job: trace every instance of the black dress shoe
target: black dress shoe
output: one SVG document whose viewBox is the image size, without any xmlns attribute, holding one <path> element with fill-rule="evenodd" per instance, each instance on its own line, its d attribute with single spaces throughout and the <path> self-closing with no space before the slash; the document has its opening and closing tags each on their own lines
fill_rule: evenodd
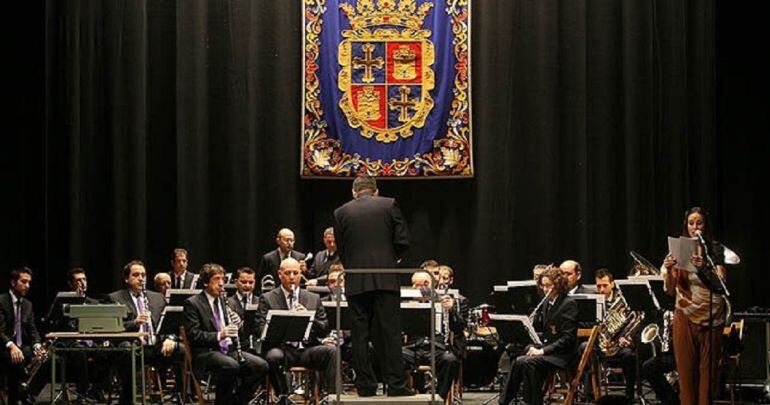
<svg viewBox="0 0 770 405">
<path fill-rule="evenodd" d="M 387 392 L 387 396 L 393 397 L 408 396 L 413 396 L 414 394 L 412 391 L 405 387 L 389 386 Z"/>
<path fill-rule="evenodd" d="M 357 393 L 359 397 L 372 397 L 376 395 L 376 389 L 357 389 Z"/>
</svg>

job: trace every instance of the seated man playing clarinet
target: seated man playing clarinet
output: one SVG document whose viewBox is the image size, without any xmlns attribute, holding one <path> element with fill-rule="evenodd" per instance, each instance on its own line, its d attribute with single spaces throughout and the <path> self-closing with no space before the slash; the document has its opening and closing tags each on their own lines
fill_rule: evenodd
<svg viewBox="0 0 770 405">
<path fill-rule="evenodd" d="M 124 328 L 128 332 L 144 332 L 149 335 L 141 340 L 144 350 L 145 363 L 161 368 L 170 366 L 176 362 L 177 380 L 177 387 L 181 387 L 182 380 L 183 352 L 175 336 L 158 336 L 154 333 L 166 304 L 164 296 L 157 292 L 146 290 L 147 273 L 144 264 L 138 260 L 133 260 L 123 267 L 126 288 L 110 293 L 108 297 L 109 302 L 125 305 L 127 314 L 123 321 Z M 122 386 L 120 398 L 120 404 L 126 404 L 131 402 L 132 394 L 131 362 L 130 353 L 124 353 L 118 362 Z M 120 346 L 125 346 L 129 342 L 123 342 Z"/>
<path fill-rule="evenodd" d="M 288 392 L 287 382 L 284 374 L 290 366 L 301 366 L 321 372 L 323 382 L 329 392 L 333 391 L 335 374 L 335 347 L 333 339 L 327 337 L 329 330 L 328 320 L 320 298 L 317 294 L 298 288 L 302 272 L 300 262 L 292 258 L 286 258 L 280 264 L 278 274 L 281 282 L 280 286 L 264 294 L 260 298 L 257 319 L 258 331 L 264 327 L 269 310 L 303 310 L 316 311 L 308 341 L 304 342 L 287 342 L 276 344 L 264 341 L 262 349 L 269 364 L 269 379 L 274 390 L 279 397 L 279 403 L 285 403 Z"/>
<path fill-rule="evenodd" d="M 541 404 L 543 400 L 543 385 L 550 372 L 571 367 L 576 359 L 577 347 L 577 325 L 578 307 L 574 300 L 567 296 L 569 289 L 565 275 L 559 268 L 550 268 L 541 274 L 539 283 L 545 295 L 543 302 L 534 314 L 533 327 L 541 333 L 542 347 L 530 346 L 525 354 L 516 358 L 511 367 L 511 371 L 502 389 L 499 401 L 501 405 L 511 404 L 516 398 L 521 384 L 522 388 L 522 398 L 526 404 Z"/>
<path fill-rule="evenodd" d="M 254 395 L 258 384 L 268 370 L 267 362 L 257 356 L 242 350 L 238 337 L 239 327 L 229 320 L 234 313 L 227 308 L 224 286 L 225 271 L 219 264 L 204 264 L 199 276 L 205 288 L 202 292 L 187 299 L 184 304 L 184 325 L 191 349 L 193 365 L 197 368 L 210 370 L 216 385 L 216 404 L 248 404 Z"/>
</svg>

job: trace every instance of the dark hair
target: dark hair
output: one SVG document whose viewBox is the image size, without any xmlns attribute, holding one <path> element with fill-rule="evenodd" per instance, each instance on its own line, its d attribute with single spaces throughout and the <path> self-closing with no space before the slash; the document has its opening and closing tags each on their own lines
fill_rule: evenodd
<svg viewBox="0 0 770 405">
<path fill-rule="evenodd" d="M 357 176 L 354 180 L 352 188 L 354 192 L 360 192 L 366 190 L 374 191 L 377 190 L 376 180 L 372 177 L 367 175 Z"/>
<path fill-rule="evenodd" d="M 225 270 L 221 265 L 214 263 L 207 263 L 202 266 L 200 273 L 200 278 L 203 284 L 208 284 L 213 276 L 218 274 L 225 275 Z"/>
<path fill-rule="evenodd" d="M 128 278 L 130 274 L 131 268 L 132 266 L 137 265 L 144 267 L 145 267 L 144 263 L 142 261 L 138 260 L 132 260 L 124 266 L 123 270 L 124 276 L 124 278 Z"/>
<path fill-rule="evenodd" d="M 548 278 L 552 283 L 554 288 L 557 293 L 562 294 L 568 292 L 569 290 L 567 277 L 561 269 L 557 267 L 552 267 L 541 273 L 537 281 L 538 286 L 542 284 L 542 278 Z"/>
<path fill-rule="evenodd" d="M 695 213 L 700 214 L 703 218 L 705 229 L 704 235 L 707 239 L 711 240 L 710 233 L 711 228 L 709 220 L 709 214 L 703 207 L 696 206 L 687 210 L 684 215 L 683 224 L 682 235 L 689 237 L 688 226 L 688 220 L 689 216 Z"/>
<path fill-rule="evenodd" d="M 334 260 L 330 265 L 329 268 L 328 273 L 336 272 L 340 272 L 344 270 L 343 264 L 338 260 Z"/>
<path fill-rule="evenodd" d="M 12 270 L 10 274 L 10 281 L 18 281 L 22 273 L 23 274 L 27 274 L 31 277 L 33 275 L 32 270 L 28 267 L 24 266 L 22 266 Z"/>
<path fill-rule="evenodd" d="M 172 262 L 178 255 L 183 255 L 186 257 L 188 257 L 188 252 L 186 249 L 182 248 L 176 248 L 172 251 L 171 258 Z"/>
<path fill-rule="evenodd" d="M 249 267 L 241 267 L 243 268 L 239 268 L 236 272 L 236 279 L 238 279 L 242 273 L 245 274 L 255 275 L 255 271 Z"/>
<path fill-rule="evenodd" d="M 596 270 L 594 275 L 596 279 L 598 279 L 608 277 L 610 282 L 614 281 L 614 277 L 612 273 L 606 268 L 598 268 L 600 269 Z"/>
<path fill-rule="evenodd" d="M 68 280 L 70 283 L 74 280 L 73 279 L 76 274 L 85 274 L 85 270 L 80 267 L 76 267 L 71 269 L 68 272 Z"/>
</svg>

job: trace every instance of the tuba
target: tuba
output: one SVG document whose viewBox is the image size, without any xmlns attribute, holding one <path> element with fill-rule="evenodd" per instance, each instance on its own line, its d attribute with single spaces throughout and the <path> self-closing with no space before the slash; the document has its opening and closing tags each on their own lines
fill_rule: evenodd
<svg viewBox="0 0 770 405">
<path fill-rule="evenodd" d="M 604 355 L 610 357 L 615 355 L 623 347 L 618 340 L 622 337 L 629 338 L 634 334 L 641 324 L 645 315 L 641 312 L 635 312 L 628 310 L 628 305 L 623 297 L 619 296 L 609 309 L 605 317 L 604 326 L 598 337 L 599 341 L 599 347 Z"/>
</svg>

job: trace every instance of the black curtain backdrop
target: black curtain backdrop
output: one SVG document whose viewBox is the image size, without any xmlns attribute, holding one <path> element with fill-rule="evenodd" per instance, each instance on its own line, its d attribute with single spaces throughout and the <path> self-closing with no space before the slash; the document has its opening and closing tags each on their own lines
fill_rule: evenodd
<svg viewBox="0 0 770 405">
<path fill-rule="evenodd" d="M 729 270 L 735 308 L 770 304 L 763 261 L 768 244 L 768 217 L 760 188 L 764 186 L 768 136 L 767 62 L 758 63 L 768 31 L 762 12 L 711 1 L 545 1 L 475 0 L 472 8 L 472 58 L 475 179 L 380 182 L 381 194 L 399 198 L 413 237 L 409 266 L 432 257 L 455 268 L 457 283 L 474 304 L 485 302 L 494 284 L 530 277 L 532 265 L 573 258 L 584 264 L 586 282 L 592 283 L 592 270 L 605 265 L 622 278 L 632 266 L 628 251 L 634 249 L 659 264 L 666 251 L 665 236 L 680 234 L 684 210 L 695 204 L 709 208 L 716 236 L 742 255 L 743 263 Z M 300 179 L 301 5 L 300 0 L 216 1 L 44 1 L 14 5 L 24 25 L 9 33 L 14 60 L 7 93 L 14 130 L 7 141 L 8 193 L 2 260 L 6 269 L 23 262 L 37 271 L 32 293 L 41 312 L 53 293 L 64 286 L 66 270 L 76 265 L 87 268 L 92 292 L 106 292 L 122 287 L 122 265 L 135 257 L 144 260 L 151 274 L 169 269 L 169 251 L 179 245 L 191 250 L 191 269 L 213 260 L 229 268 L 257 266 L 260 255 L 274 248 L 275 231 L 284 226 L 295 230 L 299 251 L 320 250 L 322 231 L 332 223 L 332 210 L 350 198 L 350 181 Z"/>
</svg>

